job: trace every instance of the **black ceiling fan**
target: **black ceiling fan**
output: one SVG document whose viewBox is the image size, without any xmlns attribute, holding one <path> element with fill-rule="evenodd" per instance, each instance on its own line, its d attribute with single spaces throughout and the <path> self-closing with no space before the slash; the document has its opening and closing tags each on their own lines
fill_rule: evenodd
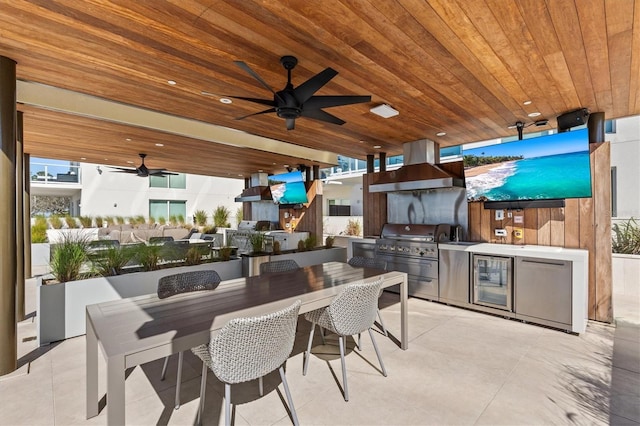
<svg viewBox="0 0 640 426">
<path fill-rule="evenodd" d="M 273 100 L 235 96 L 230 97 L 269 106 L 266 110 L 236 118 L 238 120 L 257 115 L 269 113 L 276 113 L 278 117 L 286 119 L 287 130 L 293 130 L 295 126 L 295 118 L 304 117 L 335 124 L 341 125 L 346 122 L 322 109 L 327 108 L 371 101 L 371 96 L 315 96 L 313 95 L 339 73 L 330 67 L 317 74 L 298 86 L 294 88 L 291 81 L 291 73 L 299 61 L 293 56 L 284 56 L 279 60 L 287 71 L 288 77 L 287 84 L 283 90 L 276 92 L 254 71 L 244 61 L 233 61 L 237 65 L 253 77 L 274 95 Z"/>
<path fill-rule="evenodd" d="M 176 173 L 170 172 L 165 169 L 150 169 L 145 166 L 144 160 L 148 154 L 138 153 L 142 161 L 141 165 L 136 168 L 110 167 L 117 170 L 112 171 L 114 172 L 135 174 L 139 177 L 158 176 L 178 175 Z"/>
</svg>

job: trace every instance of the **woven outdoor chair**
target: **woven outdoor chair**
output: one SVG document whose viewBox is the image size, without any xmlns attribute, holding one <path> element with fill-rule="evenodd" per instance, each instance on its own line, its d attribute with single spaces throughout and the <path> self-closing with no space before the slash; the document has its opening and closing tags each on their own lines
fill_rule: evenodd
<svg viewBox="0 0 640 426">
<path fill-rule="evenodd" d="M 305 356 L 303 371 L 303 375 L 306 375 L 311 352 L 313 337 L 316 324 L 338 335 L 343 379 L 344 399 L 348 401 L 348 390 L 345 357 L 346 336 L 355 335 L 367 330 L 372 341 L 384 377 L 388 376 L 371 329 L 375 320 L 378 297 L 382 283 L 382 279 L 369 283 L 357 283 L 346 286 L 342 293 L 335 298 L 328 307 L 318 309 L 305 314 L 305 318 L 312 323 L 307 350 Z"/>
<path fill-rule="evenodd" d="M 365 267 L 386 270 L 386 261 L 379 259 L 371 258 L 367 258 L 360 256 L 354 256 L 348 260 L 348 264 L 355 267 Z M 385 326 L 379 309 L 377 309 L 377 315 L 383 332 L 385 336 L 389 336 Z M 358 346 L 360 346 L 360 335 L 358 341 Z M 379 296 L 382 295 L 383 288 L 381 290 Z"/>
<path fill-rule="evenodd" d="M 221 279 L 217 272 L 212 270 L 207 270 L 203 271 L 195 271 L 171 275 L 160 278 L 158 282 L 157 293 L 158 298 L 162 299 L 179 294 L 197 291 L 210 290 L 214 290 L 219 284 Z M 183 357 L 184 353 L 181 351 L 178 355 L 178 363 L 176 384 L 175 407 L 176 411 L 180 406 L 180 392 L 182 375 Z M 168 366 L 169 356 L 167 356 L 164 361 L 161 376 L 161 380 L 165 380 L 166 371 Z"/>
<path fill-rule="evenodd" d="M 259 379 L 260 395 L 263 395 L 263 377 L 276 369 L 279 370 L 294 425 L 299 424 L 284 372 L 283 365 L 290 355 L 293 348 L 299 311 L 301 303 L 299 299 L 293 305 L 276 312 L 256 317 L 234 319 L 229 321 L 209 343 L 193 348 L 192 352 L 203 361 L 200 395 L 200 404 L 196 423 L 201 424 L 204 407 L 207 370 L 211 369 L 217 378 L 225 384 L 225 424 L 230 426 L 231 412 L 231 385 Z"/>
<path fill-rule="evenodd" d="M 283 260 L 260 263 L 260 275 L 267 273 L 285 272 L 295 270 L 300 268 L 296 261 L 292 259 L 287 259 Z"/>
</svg>

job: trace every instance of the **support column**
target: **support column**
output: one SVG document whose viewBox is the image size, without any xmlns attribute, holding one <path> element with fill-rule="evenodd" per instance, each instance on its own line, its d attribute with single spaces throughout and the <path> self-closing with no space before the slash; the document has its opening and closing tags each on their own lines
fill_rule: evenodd
<svg viewBox="0 0 640 426">
<path fill-rule="evenodd" d="M 367 154 L 366 159 L 366 167 L 367 173 L 373 173 L 374 171 L 374 155 L 372 154 Z"/>
<path fill-rule="evenodd" d="M 23 218 L 24 222 L 24 278 L 33 278 L 32 269 L 31 246 L 31 230 L 30 211 L 31 207 L 30 200 L 30 185 L 31 181 L 30 164 L 30 154 L 23 154 L 23 174 L 24 178 L 23 191 L 23 198 L 24 214 Z"/>
<path fill-rule="evenodd" d="M 17 335 L 16 312 L 16 62 L 0 55 L 0 375 L 8 374 L 17 368 Z"/>
<path fill-rule="evenodd" d="M 379 171 L 381 172 L 385 172 L 386 170 L 386 153 L 384 152 L 380 152 L 379 155 Z"/>
<path fill-rule="evenodd" d="M 313 180 L 320 180 L 320 175 L 319 166 L 317 165 L 313 165 Z"/>
<path fill-rule="evenodd" d="M 23 197 L 24 193 L 23 146 L 23 112 L 18 112 L 16 118 L 16 188 L 16 284 L 16 322 L 22 321 L 25 317 L 25 285 L 24 262 L 24 253 L 25 249 L 24 240 L 24 213 Z"/>
</svg>

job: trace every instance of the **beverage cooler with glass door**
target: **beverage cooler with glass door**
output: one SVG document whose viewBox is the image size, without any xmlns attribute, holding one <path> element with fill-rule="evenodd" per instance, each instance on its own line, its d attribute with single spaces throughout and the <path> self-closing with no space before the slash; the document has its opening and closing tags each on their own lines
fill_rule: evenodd
<svg viewBox="0 0 640 426">
<path fill-rule="evenodd" d="M 513 299 L 512 294 L 513 290 L 513 257 L 508 257 L 481 255 L 473 254 L 473 303 L 475 304 L 511 312 Z"/>
</svg>

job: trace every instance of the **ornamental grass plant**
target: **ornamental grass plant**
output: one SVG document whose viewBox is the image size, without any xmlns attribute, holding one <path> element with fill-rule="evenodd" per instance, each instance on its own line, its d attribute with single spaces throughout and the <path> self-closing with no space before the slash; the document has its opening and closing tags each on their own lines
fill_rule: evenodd
<svg viewBox="0 0 640 426">
<path fill-rule="evenodd" d="M 640 227 L 634 218 L 630 218 L 629 220 L 621 224 L 617 223 L 613 224 L 612 229 L 612 253 L 640 255 Z"/>
</svg>

